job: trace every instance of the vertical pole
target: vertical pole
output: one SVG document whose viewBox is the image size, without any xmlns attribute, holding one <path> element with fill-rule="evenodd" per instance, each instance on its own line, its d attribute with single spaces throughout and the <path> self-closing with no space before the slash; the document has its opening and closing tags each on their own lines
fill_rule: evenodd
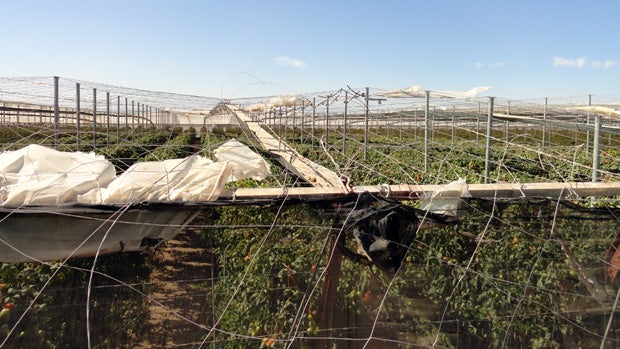
<svg viewBox="0 0 620 349">
<path fill-rule="evenodd" d="M 106 92 L 106 117 L 107 121 L 106 136 L 106 145 L 109 146 L 109 142 L 110 132 L 109 134 L 110 128 L 110 93 L 108 92 Z"/>
<path fill-rule="evenodd" d="M 593 165 L 592 172 L 592 182 L 598 182 L 599 180 L 600 151 L 600 144 L 601 122 L 601 116 L 597 114 L 595 116 L 594 135 L 593 156 L 592 167 Z"/>
<path fill-rule="evenodd" d="M 147 109 L 145 104 L 143 102 L 142 107 L 142 112 L 140 120 L 139 118 L 140 125 L 142 129 L 143 134 L 144 133 L 144 129 L 146 125 L 146 113 Z"/>
<path fill-rule="evenodd" d="M 400 112 L 398 113 L 399 117 L 399 140 L 402 142 L 403 123 L 403 114 Z"/>
<path fill-rule="evenodd" d="M 134 137 L 134 134 L 133 134 L 135 126 L 135 101 L 132 100 L 131 111 L 132 124 L 131 131 L 131 138 L 133 141 Z"/>
<path fill-rule="evenodd" d="M 279 120 L 278 138 L 279 144 L 278 143 L 278 148 L 279 150 L 281 146 L 282 134 L 282 112 L 282 107 L 280 106 L 278 110 Z"/>
<path fill-rule="evenodd" d="M 285 106 L 284 118 L 284 140 L 286 141 L 287 137 L 288 139 L 287 133 L 288 135 L 288 106 Z"/>
<path fill-rule="evenodd" d="M 478 113 L 476 117 L 476 146 L 480 145 L 479 144 L 480 126 L 480 117 L 482 113 L 481 110 L 481 102 L 478 102 Z"/>
<path fill-rule="evenodd" d="M 55 147 L 57 148 L 59 144 L 59 134 L 58 136 L 59 130 L 59 77 L 55 75 L 53 79 L 54 83 L 54 130 L 55 128 L 54 137 Z"/>
<path fill-rule="evenodd" d="M 431 132 L 431 137 L 430 139 L 433 143 L 435 139 L 434 139 L 436 131 L 435 128 L 436 106 L 434 106 L 433 109 L 430 120 L 430 125 L 428 125 L 429 128 Z"/>
<path fill-rule="evenodd" d="M 329 144 L 329 101 L 330 97 L 328 94 L 326 101 L 326 111 L 325 126 L 325 130 L 324 134 L 325 138 L 325 145 Z"/>
<path fill-rule="evenodd" d="M 117 144 L 121 143 L 120 142 L 120 96 L 117 96 L 117 108 L 116 119 L 117 123 L 116 127 L 117 139 Z"/>
<path fill-rule="evenodd" d="M 430 91 L 425 91 L 425 113 L 424 136 L 424 170 L 427 174 L 429 170 L 429 165 L 428 161 L 429 157 L 429 123 L 430 101 Z"/>
<path fill-rule="evenodd" d="M 347 132 L 347 128 L 348 120 L 347 122 L 348 112 L 348 91 L 345 91 L 344 107 L 344 111 L 343 118 L 344 116 L 343 125 L 343 146 L 342 151 L 344 155 L 346 152 L 346 144 Z"/>
<path fill-rule="evenodd" d="M 81 114 L 81 108 L 80 103 L 81 105 L 80 88 L 80 83 L 76 83 L 76 122 L 77 128 L 76 133 L 77 131 L 76 138 L 76 145 L 78 152 L 80 149 L 81 133 L 81 117 L 80 112 Z"/>
<path fill-rule="evenodd" d="M 300 143 L 303 144 L 304 142 L 304 125 L 305 107 L 305 97 L 302 101 L 301 112 L 301 116 L 300 135 Z"/>
<path fill-rule="evenodd" d="M 338 286 L 342 273 L 342 266 L 343 254 L 341 250 L 338 246 L 338 238 L 333 235 L 330 238 L 330 246 L 329 255 L 332 256 L 325 268 L 325 273 L 321 300 L 318 307 L 317 317 L 320 322 L 320 328 L 326 332 L 327 336 L 318 339 L 314 347 L 320 349 L 331 348 L 333 343 L 330 343 L 328 338 L 329 334 L 329 330 L 333 328 L 334 305 L 336 301 L 338 293 Z M 336 230 L 336 227 L 331 228 Z"/>
<path fill-rule="evenodd" d="M 10 123 L 10 121 L 12 117 L 11 113 L 9 111 L 8 113 L 6 109 L 3 109 L 3 114 L 6 118 L 6 115 L 8 115 L 8 119 Z M 16 113 L 16 123 L 18 124 L 20 123 L 19 110 L 19 106 L 18 104 L 18 109 Z M 30 119 L 30 117 L 27 117 L 26 119 L 26 123 L 29 123 Z M 7 106 L 6 102 L 3 102 L 3 107 L 5 107 Z"/>
<path fill-rule="evenodd" d="M 590 132 L 588 128 L 586 126 L 586 158 L 589 157 L 590 141 Z M 590 123 L 590 111 L 588 111 L 586 117 L 586 125 L 589 125 Z M 592 102 L 592 94 L 588 95 L 588 106 L 590 106 L 592 105 L 591 100 Z"/>
<path fill-rule="evenodd" d="M 417 142 L 417 132 L 418 127 L 417 116 L 417 107 L 415 107 L 414 112 L 414 142 Z"/>
<path fill-rule="evenodd" d="M 96 141 L 97 115 L 97 89 L 93 87 L 93 115 L 92 119 L 93 127 L 93 149 L 96 149 Z"/>
<path fill-rule="evenodd" d="M 125 138 L 127 141 L 128 137 L 129 128 L 128 125 L 128 99 L 129 98 L 125 97 Z"/>
<path fill-rule="evenodd" d="M 485 169 L 484 182 L 485 184 L 489 183 L 490 170 L 491 152 L 491 147 L 492 125 L 493 107 L 494 101 L 494 97 L 489 97 L 489 104 L 487 124 L 486 146 L 485 159 Z"/>
<path fill-rule="evenodd" d="M 451 139 L 451 143 L 452 147 L 454 145 L 455 135 L 455 107 L 456 106 L 452 105 L 452 111 L 451 118 L 452 126 Z"/>
<path fill-rule="evenodd" d="M 366 87 L 365 92 L 365 119 L 364 123 L 365 127 L 364 132 L 364 160 L 368 159 L 368 136 L 369 108 L 369 87 Z"/>
<path fill-rule="evenodd" d="M 141 110 L 141 106 L 140 102 L 137 102 L 137 117 L 136 115 L 133 119 L 135 120 L 135 125 L 132 126 L 135 128 L 133 129 L 141 127 L 140 126 L 140 120 Z M 131 123 L 133 124 L 133 122 Z"/>
<path fill-rule="evenodd" d="M 547 113 L 548 99 L 549 98 L 545 97 L 544 102 L 543 116 L 542 135 L 542 146 L 541 150 L 544 151 L 546 140 L 546 125 Z"/>
<path fill-rule="evenodd" d="M 293 103 L 293 118 L 292 129 L 293 139 L 297 138 L 296 137 L 296 103 Z"/>
<path fill-rule="evenodd" d="M 315 137 L 316 139 L 315 131 L 316 113 L 316 97 L 313 97 L 313 101 L 312 108 L 313 109 L 312 116 L 312 148 L 314 148 L 315 144 Z"/>
</svg>

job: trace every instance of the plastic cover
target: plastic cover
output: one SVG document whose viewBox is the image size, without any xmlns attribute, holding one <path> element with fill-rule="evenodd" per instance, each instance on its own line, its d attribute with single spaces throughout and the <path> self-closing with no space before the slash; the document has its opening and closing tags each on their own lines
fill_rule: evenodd
<svg viewBox="0 0 620 349">
<path fill-rule="evenodd" d="M 462 198 L 472 197 L 468 190 L 466 179 L 460 178 L 459 179 L 448 184 L 442 187 L 442 189 L 434 192 L 423 194 L 420 200 L 421 209 L 436 213 L 452 215 L 456 215 L 458 210 L 463 202 Z"/>
<path fill-rule="evenodd" d="M 181 159 L 136 163 L 118 177 L 116 176 L 114 166 L 102 156 L 91 153 L 73 152 L 61 152 L 38 145 L 31 145 L 16 151 L 0 153 L 0 206 L 13 207 L 34 205 L 43 206 L 78 203 L 83 204 L 132 204 L 145 201 L 164 202 L 182 201 L 188 202 L 212 201 L 217 199 L 226 182 L 250 178 L 260 180 L 270 175 L 269 167 L 265 161 L 248 147 L 235 140 L 230 140 L 215 151 L 219 160 L 215 162 L 202 156 L 196 155 Z"/>
</svg>

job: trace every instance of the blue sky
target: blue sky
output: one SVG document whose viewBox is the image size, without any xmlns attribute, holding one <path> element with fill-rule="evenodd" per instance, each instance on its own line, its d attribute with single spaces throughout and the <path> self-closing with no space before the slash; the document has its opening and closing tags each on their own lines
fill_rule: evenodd
<svg viewBox="0 0 620 349">
<path fill-rule="evenodd" d="M 620 17 L 620 1 L 497 1 L 364 1 L 292 1 L 247 0 L 193 1 L 186 0 L 30 1 L 0 0 L 2 50 L 0 56 L 0 76 L 58 76 L 144 89 L 216 97 L 245 97 L 335 90 L 345 86 L 390 89 L 418 85 L 431 90 L 462 90 L 478 86 L 493 86 L 485 95 L 517 99 L 535 97 L 574 96 L 587 94 L 620 96 Z"/>
</svg>

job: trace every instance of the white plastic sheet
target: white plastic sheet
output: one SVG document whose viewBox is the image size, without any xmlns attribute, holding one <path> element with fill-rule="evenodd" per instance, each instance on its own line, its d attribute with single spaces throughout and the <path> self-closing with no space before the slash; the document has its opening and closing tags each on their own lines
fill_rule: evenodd
<svg viewBox="0 0 620 349">
<path fill-rule="evenodd" d="M 260 180 L 270 175 L 269 168 L 266 162 L 249 148 L 236 140 L 230 140 L 215 151 L 218 159 L 216 162 L 201 156 L 195 155 L 182 159 L 175 159 L 152 162 L 138 162 L 116 178 L 113 165 L 102 156 L 94 154 L 61 152 L 37 145 L 31 145 L 19 150 L 0 154 L 0 206 L 11 207 L 34 205 L 44 206 L 75 203 L 86 204 L 131 204 L 145 201 L 162 202 L 196 202 L 216 200 L 226 182 L 250 178 Z"/>
<path fill-rule="evenodd" d="M 427 210 L 436 213 L 455 215 L 463 202 L 462 198 L 471 197 L 471 195 L 468 190 L 466 180 L 460 177 L 458 180 L 451 182 L 441 188 L 443 189 L 429 193 L 425 193 L 420 200 L 420 205 L 423 210 Z"/>
<path fill-rule="evenodd" d="M 0 154 L 0 205 L 8 207 L 26 205 L 54 205 L 60 203 L 77 202 L 77 196 L 95 188 L 104 187 L 114 180 L 115 176 L 114 166 L 102 156 L 91 153 L 76 152 L 72 153 L 61 152 L 38 145 L 33 144 L 19 150 Z"/>
</svg>

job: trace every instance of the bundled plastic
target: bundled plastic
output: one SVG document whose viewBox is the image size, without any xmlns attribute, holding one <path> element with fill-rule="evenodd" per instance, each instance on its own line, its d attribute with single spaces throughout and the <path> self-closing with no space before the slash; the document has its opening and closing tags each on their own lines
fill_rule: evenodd
<svg viewBox="0 0 620 349">
<path fill-rule="evenodd" d="M 8 207 L 31 206 L 47 206 L 63 204 L 107 204 L 120 205 L 144 202 L 191 202 L 212 201 L 217 199 L 226 182 L 250 178 L 260 180 L 270 175 L 269 168 L 266 162 L 249 148 L 236 140 L 230 140 L 215 151 L 219 160 L 215 161 L 196 155 L 181 159 L 136 163 L 117 178 L 114 166 L 102 156 L 92 153 L 70 152 L 61 152 L 38 145 L 30 145 L 19 150 L 0 154 L 0 206 Z"/>
<path fill-rule="evenodd" d="M 77 196 L 94 188 L 105 187 L 116 178 L 114 166 L 102 156 L 91 153 L 77 152 L 73 153 L 61 152 L 38 145 L 33 144 L 19 150 L 0 154 L 0 205 L 8 207 L 15 207 L 25 205 L 37 205 L 41 206 L 54 205 L 60 203 L 77 202 Z"/>
</svg>

